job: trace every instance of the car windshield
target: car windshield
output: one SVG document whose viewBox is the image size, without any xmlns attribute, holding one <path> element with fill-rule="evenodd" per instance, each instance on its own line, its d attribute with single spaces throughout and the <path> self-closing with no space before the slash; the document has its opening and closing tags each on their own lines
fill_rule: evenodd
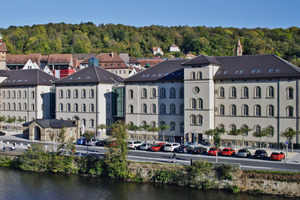
<svg viewBox="0 0 300 200">
<path fill-rule="evenodd" d="M 265 152 L 261 150 L 257 150 L 256 153 L 258 154 L 263 153 Z"/>
<path fill-rule="evenodd" d="M 146 146 L 148 144 L 143 144 L 140 146 Z"/>
<path fill-rule="evenodd" d="M 217 149 L 212 147 L 212 148 L 209 149 L 211 150 L 217 150 Z"/>
<path fill-rule="evenodd" d="M 229 151 L 229 149 L 225 149 L 222 151 Z"/>
<path fill-rule="evenodd" d="M 166 144 L 165 147 L 169 147 L 173 145 L 170 144 Z"/>
<path fill-rule="evenodd" d="M 244 149 L 240 149 L 242 150 L 239 150 L 239 152 L 243 153 L 248 151 Z"/>
<path fill-rule="evenodd" d="M 274 152 L 271 154 L 275 155 L 279 155 L 279 153 Z"/>
<path fill-rule="evenodd" d="M 155 147 L 159 147 L 161 146 L 157 144 L 155 145 L 153 146 Z"/>
</svg>

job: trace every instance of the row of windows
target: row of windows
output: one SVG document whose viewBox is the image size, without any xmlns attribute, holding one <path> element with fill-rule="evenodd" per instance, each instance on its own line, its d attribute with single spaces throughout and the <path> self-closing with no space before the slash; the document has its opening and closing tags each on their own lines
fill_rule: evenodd
<svg viewBox="0 0 300 200">
<path fill-rule="evenodd" d="M 253 127 L 253 129 L 254 133 L 258 133 L 261 132 L 262 129 L 261 126 L 257 125 Z M 269 138 L 270 136 L 273 137 L 274 135 L 274 130 L 275 130 L 273 126 L 270 125 L 270 126 L 265 127 L 270 130 L 270 133 Z M 232 124 L 228 127 L 230 127 L 230 130 L 236 130 L 237 128 L 238 127 L 234 124 Z M 246 125 L 242 125 L 241 128 L 243 128 L 247 130 L 248 129 L 249 131 L 249 127 Z M 225 127 L 223 124 L 221 124 L 218 126 L 220 129 L 224 129 L 225 130 L 224 126 Z M 247 132 L 245 132 L 243 136 L 248 136 L 249 133 Z"/>
<path fill-rule="evenodd" d="M 268 105 L 266 109 L 266 116 L 274 116 L 275 114 L 275 109 L 273 105 Z M 262 114 L 262 109 L 260 105 L 255 105 L 253 110 L 254 112 L 254 116 L 261 116 Z M 242 105 L 241 110 L 241 115 L 244 116 L 249 116 L 249 106 L 245 104 L 246 105 Z M 294 115 L 294 108 L 291 106 L 287 106 L 286 109 L 287 117 L 293 117 Z M 237 106 L 235 105 L 230 105 L 229 111 L 231 116 L 236 116 L 237 114 Z M 219 115 L 225 115 L 225 107 L 224 105 L 220 105 L 219 108 Z"/>
<path fill-rule="evenodd" d="M 171 99 L 175 99 L 176 97 L 176 89 L 172 87 L 169 91 L 169 98 Z M 161 99 L 165 99 L 166 97 L 166 90 L 165 88 L 161 88 L 159 92 L 159 96 Z M 146 98 L 148 97 L 148 93 L 146 88 L 142 88 L 141 93 L 141 98 L 145 99 Z M 151 88 L 153 89 L 150 89 L 150 98 L 156 98 L 157 96 L 157 92 L 155 88 Z M 133 99 L 134 98 L 134 94 L 133 90 L 130 89 L 128 92 L 128 95 L 129 99 Z M 184 89 L 182 86 L 179 91 L 179 98 L 184 98 Z"/>
<path fill-rule="evenodd" d="M 24 99 L 27 98 L 27 92 L 25 89 L 23 92 L 23 96 L 21 90 L 16 91 L 18 92 L 14 91 L 11 91 L 13 92 L 9 91 L 5 92 L 6 91 L 2 91 L 2 96 L 3 100 L 4 98 L 11 99 L 9 98 L 15 99 L 15 98 L 19 99 L 24 98 Z M 33 99 L 35 98 L 35 94 L 33 90 L 31 93 L 31 98 Z"/>
<path fill-rule="evenodd" d="M 150 107 L 150 112 L 148 112 L 148 106 L 146 104 L 142 104 L 141 108 L 141 112 L 145 114 L 149 113 L 154 114 L 158 113 L 157 112 L 157 106 L 154 104 L 153 103 Z M 170 104 L 169 109 L 169 114 L 176 114 L 176 105 L 174 104 Z M 162 114 L 166 114 L 166 105 L 164 104 L 160 104 L 159 113 Z M 184 104 L 181 104 L 179 110 L 179 114 L 182 115 L 184 114 Z M 129 105 L 129 113 L 134 113 L 134 107 L 133 105 Z"/>
<path fill-rule="evenodd" d="M 168 130 L 172 131 L 176 131 L 176 124 L 173 120 L 171 123 L 170 121 L 169 127 L 170 125 L 170 129 Z M 184 133 L 184 122 L 181 122 L 180 125 L 180 133 Z M 149 125 L 153 127 L 157 127 L 157 126 L 156 122 L 152 121 Z M 147 124 L 147 122 L 146 121 L 142 121 L 141 124 L 141 126 L 146 126 Z M 162 121 L 158 124 L 160 124 L 160 126 L 166 125 L 167 124 L 163 121 Z M 133 123 L 131 122 L 128 123 L 133 125 Z"/>
<path fill-rule="evenodd" d="M 73 111 L 74 112 L 79 112 L 79 107 L 77 103 L 76 102 L 73 106 L 73 109 L 71 109 L 71 104 L 69 103 L 67 103 L 65 108 L 64 110 L 64 106 L 61 102 L 61 104 L 59 104 L 59 111 L 64 111 L 69 112 Z M 82 104 L 81 108 L 81 112 L 87 112 L 87 108 L 86 104 Z M 94 104 L 90 104 L 89 108 L 89 112 L 95 112 L 95 108 Z M 108 102 L 106 105 L 106 112 L 109 113 L 110 111 L 110 106 Z"/>
<path fill-rule="evenodd" d="M 73 98 L 77 99 L 79 95 L 79 93 L 77 89 L 76 88 L 73 92 Z M 86 90 L 84 89 L 82 90 L 81 91 L 81 98 L 86 98 Z M 92 89 L 90 89 L 89 94 L 89 98 L 94 98 L 94 90 Z M 66 90 L 66 98 L 71 98 L 71 92 L 68 88 L 68 90 Z M 59 98 L 64 98 L 64 92 L 63 90 L 59 90 Z"/>
<path fill-rule="evenodd" d="M 261 87 L 257 86 L 256 86 L 253 91 L 253 97 L 256 98 L 261 98 L 262 96 L 262 92 Z M 274 98 L 275 91 L 273 86 L 269 86 L 267 89 L 266 93 L 266 97 L 269 98 Z M 290 87 L 289 86 L 286 90 L 286 93 L 287 99 L 293 99 L 294 97 L 294 89 Z M 241 98 L 249 98 L 249 88 L 247 87 L 243 87 L 241 91 Z M 236 87 L 231 87 L 229 90 L 229 97 L 232 98 L 237 98 L 237 91 Z M 225 89 L 222 87 L 220 87 L 218 93 L 218 97 L 221 98 L 225 98 Z"/>
<path fill-rule="evenodd" d="M 202 79 L 202 72 L 197 72 L 197 76 L 195 72 L 191 72 L 190 77 L 190 79 L 194 79 L 192 80 L 197 79 Z"/>
<path fill-rule="evenodd" d="M 21 110 L 26 111 L 27 111 L 27 104 L 25 103 L 24 102 L 23 107 L 21 103 L 15 104 L 17 103 L 6 103 L 8 104 L 3 103 L 2 106 L 2 110 L 14 110 L 12 111 L 16 110 L 23 111 Z M 35 105 L 33 104 L 31 104 L 30 110 L 33 111 L 35 110 Z M 42 105 L 43 107 L 43 104 Z"/>
<path fill-rule="evenodd" d="M 190 102 L 191 103 L 190 106 L 191 109 L 203 109 L 203 102 L 202 98 L 198 98 L 197 100 L 193 98 L 192 98 Z"/>
</svg>

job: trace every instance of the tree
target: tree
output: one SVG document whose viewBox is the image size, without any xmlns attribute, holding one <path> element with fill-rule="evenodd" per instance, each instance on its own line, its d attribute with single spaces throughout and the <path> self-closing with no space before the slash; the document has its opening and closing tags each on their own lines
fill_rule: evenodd
<svg viewBox="0 0 300 200">
<path fill-rule="evenodd" d="M 266 149 L 268 149 L 268 137 L 270 137 L 273 133 L 273 129 L 269 127 L 267 127 L 261 130 L 265 136 L 266 138 Z"/>
<path fill-rule="evenodd" d="M 142 127 L 131 124 L 129 126 L 129 130 L 134 131 L 135 132 L 135 136 L 137 131 L 141 131 L 142 129 Z M 138 141 L 139 139 L 139 133 L 138 135 Z"/>
<path fill-rule="evenodd" d="M 6 120 L 5 116 L 1 116 L 0 119 L 0 128 L 2 128 L 2 124 L 1 126 L 2 122 L 5 122 Z"/>
<path fill-rule="evenodd" d="M 16 117 L 8 117 L 5 122 L 9 123 L 10 124 L 15 122 L 16 121 Z M 9 126 L 9 128 L 10 128 L 10 127 Z"/>
<path fill-rule="evenodd" d="M 122 121 L 118 121 L 113 124 L 112 125 L 112 132 L 111 130 L 112 135 L 111 135 L 110 139 L 115 141 L 111 144 L 105 146 L 107 152 L 105 153 L 105 157 L 104 161 L 107 167 L 107 172 L 108 176 L 112 177 L 121 178 L 128 178 L 130 174 L 126 158 L 127 156 L 127 143 L 126 145 L 127 132 L 128 126 Z"/>
<path fill-rule="evenodd" d="M 242 127 L 240 130 L 241 132 L 243 144 L 243 148 L 244 146 L 244 136 L 250 132 L 251 131 L 253 130 L 247 127 Z"/>
<path fill-rule="evenodd" d="M 260 142 L 260 149 L 261 147 L 261 138 L 266 136 L 268 134 L 264 131 L 260 130 L 259 131 L 255 131 L 253 134 L 253 136 L 259 138 L 260 140 L 259 144 Z"/>
<path fill-rule="evenodd" d="M 150 126 L 148 129 L 148 131 L 153 133 L 154 136 L 154 132 L 158 132 L 159 130 L 159 128 L 158 127 Z"/>
<path fill-rule="evenodd" d="M 165 142 L 165 131 L 171 128 L 169 127 L 171 126 L 165 125 L 167 124 L 162 124 L 161 126 L 160 124 L 159 131 L 160 129 L 163 133 L 163 142 Z"/>
<path fill-rule="evenodd" d="M 214 138 L 214 145 L 217 149 L 216 158 L 216 162 L 218 162 L 218 150 L 221 145 L 221 134 L 225 133 L 225 129 L 221 129 L 217 127 L 218 128 L 208 130 L 204 132 L 206 135 L 211 136 Z"/>
<path fill-rule="evenodd" d="M 60 150 L 65 148 L 65 144 L 66 134 L 65 136 L 66 131 L 65 127 L 62 127 L 58 135 L 57 139 L 56 139 L 58 143 L 57 152 L 61 151 Z"/>
<path fill-rule="evenodd" d="M 87 152 L 88 155 L 88 145 L 89 147 L 88 141 L 89 143 L 94 136 L 94 132 L 89 131 L 85 131 L 85 133 L 83 135 L 86 140 Z"/>
<path fill-rule="evenodd" d="M 53 147 L 53 143 L 55 138 L 55 132 L 53 131 L 52 130 L 49 134 L 49 139 L 51 140 L 52 146 L 52 153 L 54 149 Z"/>
<path fill-rule="evenodd" d="M 146 130 L 147 132 L 150 127 L 150 125 L 146 124 L 145 124 L 141 127 L 146 133 Z M 139 139 L 138 138 L 138 140 L 139 140 Z"/>
<path fill-rule="evenodd" d="M 234 142 L 235 140 L 235 148 L 236 146 L 236 136 L 241 135 L 241 133 L 242 133 L 240 129 L 235 129 L 231 130 L 226 134 L 231 135 L 235 137 Z"/>
<path fill-rule="evenodd" d="M 281 133 L 281 136 L 286 138 L 288 142 L 289 140 L 293 141 L 293 138 L 295 135 L 299 134 L 299 132 L 297 131 L 291 130 L 293 129 L 289 129 Z M 292 153 L 293 151 L 293 143 L 292 141 L 291 147 L 292 145 Z"/>
<path fill-rule="evenodd" d="M 103 130 L 108 128 L 109 127 L 105 124 L 101 124 L 97 126 L 97 129 L 100 129 L 103 133 Z"/>
</svg>

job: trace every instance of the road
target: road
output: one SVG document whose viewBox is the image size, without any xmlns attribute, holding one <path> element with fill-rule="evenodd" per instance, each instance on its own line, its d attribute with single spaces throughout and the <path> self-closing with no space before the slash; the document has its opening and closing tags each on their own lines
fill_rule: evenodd
<svg viewBox="0 0 300 200">
<path fill-rule="evenodd" d="M 275 171 L 300 172 L 300 164 L 286 163 L 286 160 L 280 161 L 276 161 L 264 160 L 249 158 L 225 157 L 218 156 L 218 162 L 237 163 L 241 164 L 242 169 L 262 170 Z M 128 160 L 139 161 L 154 162 L 167 163 L 171 162 L 171 152 L 154 152 L 138 150 L 128 150 Z M 196 160 L 205 160 L 209 162 L 216 162 L 216 157 L 214 156 L 203 155 L 193 154 L 181 154 L 177 153 L 176 155 L 178 164 L 187 165 L 191 165 L 191 160 L 195 161 Z M 105 153 L 105 148 L 96 146 L 95 147 L 89 146 L 89 152 L 93 154 L 100 154 L 100 155 Z M 85 154 L 87 149 L 86 146 L 79 145 L 75 145 L 76 147 L 76 151 Z M 20 143 L 20 140 L 4 139 L 3 137 L 2 141 L 6 143 L 7 142 L 14 143 L 12 142 Z M 21 140 L 24 145 L 37 143 L 39 142 L 33 141 Z M 51 143 L 40 142 L 40 144 L 51 146 Z"/>
</svg>

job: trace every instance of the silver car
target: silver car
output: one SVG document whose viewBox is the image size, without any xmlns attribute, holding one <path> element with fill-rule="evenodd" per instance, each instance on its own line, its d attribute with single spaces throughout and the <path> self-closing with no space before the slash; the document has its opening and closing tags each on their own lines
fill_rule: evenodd
<svg viewBox="0 0 300 200">
<path fill-rule="evenodd" d="M 149 150 L 152 146 L 152 144 L 148 143 L 143 143 L 140 147 L 141 150 Z"/>
<path fill-rule="evenodd" d="M 250 157 L 251 156 L 251 152 L 247 149 L 240 149 L 236 155 L 238 157 L 244 157 L 242 158 Z"/>
</svg>

